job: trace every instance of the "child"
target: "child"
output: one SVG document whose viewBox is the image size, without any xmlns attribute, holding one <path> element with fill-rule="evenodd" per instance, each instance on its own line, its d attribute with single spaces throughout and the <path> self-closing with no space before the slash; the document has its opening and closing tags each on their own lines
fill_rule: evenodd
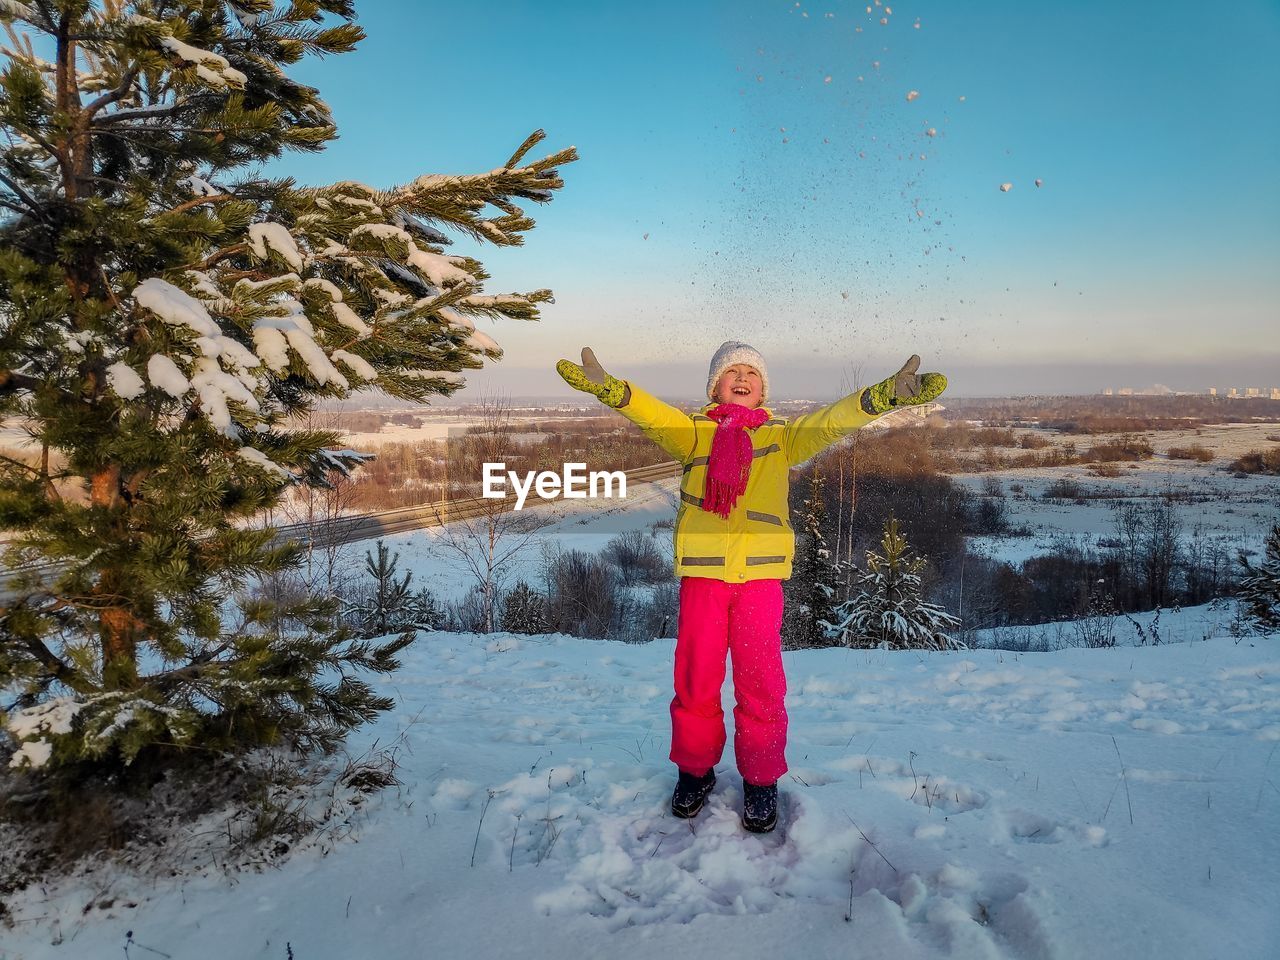
<svg viewBox="0 0 1280 960">
<path fill-rule="evenodd" d="M 777 817 L 777 781 L 786 770 L 786 685 L 781 654 L 782 581 L 791 575 L 795 536 L 788 520 L 788 470 L 897 406 L 933 401 L 947 385 L 941 373 L 917 374 L 920 358 L 913 355 L 897 374 L 828 406 L 790 420 L 773 416 L 764 406 L 770 389 L 764 357 L 746 343 L 727 341 L 711 360 L 706 390 L 710 403 L 691 416 L 604 372 L 590 348 L 583 348 L 581 366 L 562 359 L 556 369 L 572 387 L 591 393 L 635 423 L 684 468 L 674 537 L 676 574 L 681 577 L 675 666 L 670 758 L 680 770 L 670 807 L 677 817 L 695 817 L 715 783 L 714 765 L 720 761 L 726 739 L 721 702 L 727 652 L 733 656 L 735 755 L 744 786 L 743 827 L 756 833 L 773 830 Z"/>
</svg>

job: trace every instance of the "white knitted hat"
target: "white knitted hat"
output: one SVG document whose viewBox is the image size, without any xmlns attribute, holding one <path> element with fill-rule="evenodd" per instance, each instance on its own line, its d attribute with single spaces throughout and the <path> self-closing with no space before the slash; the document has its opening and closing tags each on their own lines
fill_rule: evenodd
<svg viewBox="0 0 1280 960">
<path fill-rule="evenodd" d="M 762 403 L 768 400 L 769 384 L 767 369 L 763 356 L 754 348 L 745 343 L 737 341 L 725 341 L 717 350 L 710 363 L 706 392 L 709 400 L 715 401 L 714 391 L 719 378 L 728 368 L 737 364 L 745 364 L 755 368 L 759 372 L 762 383 Z"/>
</svg>

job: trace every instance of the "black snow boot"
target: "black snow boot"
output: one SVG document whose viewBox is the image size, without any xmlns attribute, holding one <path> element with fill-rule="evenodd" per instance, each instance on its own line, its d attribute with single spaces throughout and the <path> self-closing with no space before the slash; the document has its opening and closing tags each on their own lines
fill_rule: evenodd
<svg viewBox="0 0 1280 960">
<path fill-rule="evenodd" d="M 677 817 L 686 819 L 695 817 L 700 811 L 707 797 L 711 793 L 716 781 L 714 767 L 700 777 L 681 771 L 672 797 L 671 806 L 672 813 Z"/>
<path fill-rule="evenodd" d="M 763 785 L 756 785 L 743 780 L 744 800 L 742 820 L 743 826 L 749 831 L 757 833 L 766 833 L 773 830 L 777 822 L 777 784 Z"/>
</svg>

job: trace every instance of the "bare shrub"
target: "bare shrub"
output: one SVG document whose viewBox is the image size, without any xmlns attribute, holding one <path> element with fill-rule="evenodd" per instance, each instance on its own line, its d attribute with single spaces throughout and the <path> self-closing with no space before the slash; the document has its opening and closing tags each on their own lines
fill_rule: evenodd
<svg viewBox="0 0 1280 960">
<path fill-rule="evenodd" d="M 1003 496 L 978 498 L 969 514 L 969 523 L 968 532 L 978 535 L 999 535 L 1007 533 L 1010 527 L 1008 505 Z"/>
<path fill-rule="evenodd" d="M 1200 462 L 1211 462 L 1214 458 L 1213 452 L 1205 446 L 1198 444 L 1194 444 L 1184 447 L 1172 447 L 1168 449 L 1167 456 L 1172 459 L 1193 460 Z"/>
<path fill-rule="evenodd" d="M 983 428 L 972 431 L 971 438 L 972 443 L 982 446 L 1009 447 L 1019 447 L 1019 440 L 1012 428 Z"/>
<path fill-rule="evenodd" d="M 1084 456 L 1085 462 L 1096 462 L 1139 461 L 1149 459 L 1154 455 L 1154 450 L 1150 443 L 1142 438 L 1134 436 L 1124 436 L 1089 447 Z"/>
<path fill-rule="evenodd" d="M 1079 482 L 1073 478 L 1057 478 L 1047 486 L 1042 493 L 1042 498 L 1047 499 L 1076 500 L 1082 497 L 1083 489 Z"/>
<path fill-rule="evenodd" d="M 1083 614 L 1072 622 L 1076 645 L 1088 648 L 1108 648 L 1116 646 L 1116 628 L 1118 616 L 1114 603 L 1110 596 L 1092 597 Z"/>
<path fill-rule="evenodd" d="M 618 580 L 606 562 L 598 556 L 575 550 L 562 551 L 545 552 L 543 574 L 546 585 L 548 627 L 552 631 L 583 637 L 603 639 L 609 638 L 619 600 Z"/>
<path fill-rule="evenodd" d="M 445 512 L 437 511 L 438 519 L 451 521 L 442 525 L 437 544 L 468 572 L 480 591 L 483 613 L 480 632 L 491 632 L 497 623 L 502 584 L 519 554 L 531 545 L 539 530 L 552 522 L 550 516 L 533 511 L 509 512 L 507 500 L 495 498 L 481 501 L 483 508 L 478 515 L 453 519 Z M 513 443 L 508 429 L 511 423 L 511 404 L 507 398 L 486 397 L 480 403 L 481 432 L 468 434 L 462 460 L 470 463 L 476 477 L 481 473 L 480 463 L 506 462 L 512 453 Z"/>
<path fill-rule="evenodd" d="M 1229 465 L 1228 469 L 1238 473 L 1255 474 L 1280 475 L 1280 447 L 1267 450 L 1257 450 L 1249 451 Z"/>
<path fill-rule="evenodd" d="M 670 559 L 664 554 L 653 537 L 640 530 L 630 530 L 613 537 L 606 545 L 603 551 L 604 558 L 614 565 L 625 583 L 655 583 L 674 576 Z"/>
</svg>

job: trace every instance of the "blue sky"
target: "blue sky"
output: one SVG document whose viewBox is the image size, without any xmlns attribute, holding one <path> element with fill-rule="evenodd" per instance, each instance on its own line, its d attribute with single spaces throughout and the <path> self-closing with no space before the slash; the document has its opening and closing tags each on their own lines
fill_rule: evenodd
<svg viewBox="0 0 1280 960">
<path fill-rule="evenodd" d="M 553 361 L 591 343 L 606 366 L 672 396 L 697 395 L 709 356 L 723 338 L 747 339 L 766 353 L 776 394 L 822 396 L 889 373 L 912 351 L 951 376 L 956 393 L 1091 391 L 1105 385 L 1280 384 L 1280 110 L 1280 3 L 890 3 L 885 6 L 830 2 L 618 3 L 378 2 L 357 5 L 368 37 L 354 54 L 298 65 L 293 75 L 318 87 L 333 109 L 342 137 L 320 156 L 289 156 L 271 169 L 313 184 L 347 178 L 388 187 L 427 172 L 479 172 L 500 165 L 529 131 L 544 127 L 546 153 L 573 143 L 583 158 L 562 169 L 567 184 L 552 204 L 531 210 L 539 223 L 522 248 L 497 251 L 460 238 L 454 250 L 480 255 L 493 275 L 490 292 L 551 287 L 558 297 L 539 324 L 498 324 L 490 332 L 508 353 L 469 388 L 544 395 L 563 392 Z"/>
</svg>

